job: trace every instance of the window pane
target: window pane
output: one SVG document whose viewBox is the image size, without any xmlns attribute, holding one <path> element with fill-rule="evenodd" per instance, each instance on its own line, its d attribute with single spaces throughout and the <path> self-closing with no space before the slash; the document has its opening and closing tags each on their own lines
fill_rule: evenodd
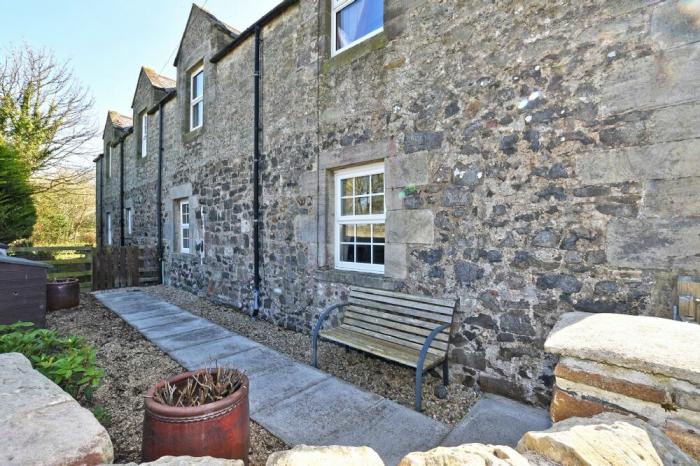
<svg viewBox="0 0 700 466">
<path fill-rule="evenodd" d="M 354 262 L 354 245 L 350 244 L 342 244 L 340 247 L 340 257 L 341 261 L 350 262 Z"/>
<path fill-rule="evenodd" d="M 367 264 L 371 263 L 371 250 L 372 246 L 368 244 L 358 244 L 356 247 L 356 256 L 357 254 L 356 262 L 359 263 L 367 263 Z"/>
<path fill-rule="evenodd" d="M 370 200 L 369 196 L 365 196 L 361 197 L 355 198 L 355 215 L 365 215 L 370 213 L 369 199 Z"/>
<path fill-rule="evenodd" d="M 372 193 L 383 193 L 384 191 L 384 174 L 374 174 L 376 175 L 372 175 L 372 181 L 371 179 L 372 187 Z"/>
<path fill-rule="evenodd" d="M 191 125 L 194 129 L 202 124 L 203 116 L 203 102 L 198 102 L 193 106 L 192 115 L 192 123 Z"/>
<path fill-rule="evenodd" d="M 354 229 L 355 225 L 342 225 L 341 228 L 341 242 L 354 242 L 355 240 Z"/>
<path fill-rule="evenodd" d="M 185 249 L 189 249 L 189 238 L 183 238 L 182 243 L 182 248 Z"/>
<path fill-rule="evenodd" d="M 383 0 L 356 0 L 336 14 L 336 50 L 343 48 L 345 46 L 382 27 L 383 23 Z"/>
<path fill-rule="evenodd" d="M 342 196 L 352 196 L 353 194 L 353 178 L 347 178 L 349 179 L 344 179 L 341 181 L 342 189 Z"/>
<path fill-rule="evenodd" d="M 360 195 L 369 194 L 369 184 L 370 176 L 364 176 L 355 178 L 355 194 Z"/>
<path fill-rule="evenodd" d="M 199 71 L 193 78 L 192 83 L 192 98 L 195 99 L 203 95 L 203 71 Z"/>
<path fill-rule="evenodd" d="M 384 243 L 385 241 L 385 225 L 383 224 L 377 224 L 373 225 L 373 242 L 376 243 Z"/>
<path fill-rule="evenodd" d="M 360 224 L 356 226 L 356 240 L 359 244 L 361 242 L 370 243 L 371 241 L 371 225 L 367 224 Z"/>
<path fill-rule="evenodd" d="M 346 199 L 342 199 L 341 215 L 353 215 L 353 198 L 348 198 Z"/>
<path fill-rule="evenodd" d="M 374 195 L 376 196 L 372 196 L 372 214 L 380 214 L 384 213 L 384 196 L 382 195 Z"/>
<path fill-rule="evenodd" d="M 376 245 L 371 247 L 373 247 L 373 263 L 376 264 L 384 264 L 384 246 L 380 246 Z"/>
</svg>

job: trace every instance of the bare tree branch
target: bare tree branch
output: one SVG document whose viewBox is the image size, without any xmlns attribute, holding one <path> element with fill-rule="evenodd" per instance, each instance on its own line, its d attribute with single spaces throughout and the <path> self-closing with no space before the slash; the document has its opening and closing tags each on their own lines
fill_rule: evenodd
<svg viewBox="0 0 700 466">
<path fill-rule="evenodd" d="M 30 169 L 37 191 L 53 190 L 59 187 L 66 188 L 84 181 L 88 169 L 71 167 L 71 161 L 92 156 L 88 142 L 97 135 L 97 125 L 90 118 L 93 100 L 85 87 L 81 85 L 74 75 L 68 63 L 59 63 L 50 52 L 25 45 L 6 49 L 0 56 L 0 141 L 14 146 Z M 70 174 L 65 174 L 67 168 L 73 168 Z"/>
</svg>

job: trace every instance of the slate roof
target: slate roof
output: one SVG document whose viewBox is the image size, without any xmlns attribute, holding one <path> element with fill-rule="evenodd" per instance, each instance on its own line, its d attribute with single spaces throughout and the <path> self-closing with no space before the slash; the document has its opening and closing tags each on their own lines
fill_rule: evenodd
<svg viewBox="0 0 700 466">
<path fill-rule="evenodd" d="M 170 78 L 159 74 L 151 68 L 143 66 L 142 68 L 144 72 L 153 86 L 160 89 L 164 90 L 168 92 L 176 88 L 176 81 Z"/>
<path fill-rule="evenodd" d="M 108 118 L 112 123 L 112 125 L 116 128 L 124 130 L 129 129 L 133 126 L 133 122 L 132 118 L 121 114 L 115 111 L 108 111 Z"/>
</svg>

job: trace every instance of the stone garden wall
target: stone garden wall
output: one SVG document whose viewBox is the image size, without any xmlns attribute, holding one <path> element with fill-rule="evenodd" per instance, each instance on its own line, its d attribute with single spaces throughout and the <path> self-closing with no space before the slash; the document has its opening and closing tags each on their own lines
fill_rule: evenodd
<svg viewBox="0 0 700 466">
<path fill-rule="evenodd" d="M 466 384 L 536 403 L 548 404 L 554 379 L 554 357 L 544 353 L 544 339 L 561 314 L 572 310 L 670 317 L 673 277 L 700 271 L 700 212 L 697 201 L 700 172 L 695 144 L 700 126 L 700 13 L 696 2 L 619 1 L 496 3 L 385 0 L 384 32 L 333 58 L 329 51 L 329 1 L 300 0 L 262 27 L 262 234 L 263 316 L 287 327 L 307 332 L 323 306 L 343 299 L 352 284 L 460 299 L 460 325 L 451 349 L 452 373 Z M 253 40 L 251 36 L 214 64 L 210 59 L 228 41 L 218 25 L 198 9 L 193 9 L 178 55 L 177 97 L 166 105 L 163 201 L 167 283 L 249 310 L 252 297 L 252 93 Z M 383 160 L 386 172 L 387 234 L 385 274 L 377 275 L 334 270 L 333 175 L 336 169 Z M 203 129 L 190 133 L 186 127 L 187 72 L 198 62 L 205 63 L 205 121 Z M 177 253 L 173 213 L 177 198 L 190 199 L 195 249 L 189 254 Z M 153 180 L 130 182 L 127 197 L 137 205 L 151 205 Z M 136 223 L 146 225 L 129 240 L 142 243 L 152 232 L 150 216 Z M 126 178 L 153 170 L 129 163 Z M 105 199 L 113 195 L 113 184 L 108 185 Z"/>
</svg>

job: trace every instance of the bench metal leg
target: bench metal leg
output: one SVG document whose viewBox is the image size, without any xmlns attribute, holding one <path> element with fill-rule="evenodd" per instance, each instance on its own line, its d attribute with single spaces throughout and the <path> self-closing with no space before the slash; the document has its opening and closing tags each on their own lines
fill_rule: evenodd
<svg viewBox="0 0 700 466">
<path fill-rule="evenodd" d="M 449 383 L 449 373 L 448 362 L 447 357 L 443 363 L 443 384 L 446 388 L 447 387 Z"/>
<path fill-rule="evenodd" d="M 415 409 L 418 413 L 422 411 L 422 376 L 423 372 L 422 367 L 422 361 L 416 369 L 415 395 Z"/>
<path fill-rule="evenodd" d="M 416 371 L 416 404 L 415 408 L 417 412 L 422 412 L 422 379 L 424 363 L 431 344 L 434 338 L 442 331 L 450 325 L 448 324 L 443 324 L 432 330 L 426 339 L 423 345 L 419 355 Z M 446 379 L 447 374 L 446 369 L 447 365 L 443 365 L 443 377 Z M 446 364 L 447 358 L 446 356 L 445 363 Z"/>
</svg>

